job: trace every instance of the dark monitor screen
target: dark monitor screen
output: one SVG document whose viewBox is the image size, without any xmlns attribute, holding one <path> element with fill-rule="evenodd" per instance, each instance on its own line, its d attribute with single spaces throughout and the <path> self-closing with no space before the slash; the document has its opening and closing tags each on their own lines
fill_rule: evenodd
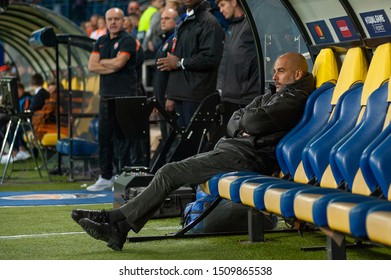
<svg viewBox="0 0 391 280">
<path fill-rule="evenodd" d="M 0 80 L 0 99 L 1 97 L 0 104 L 1 110 L 9 114 L 16 114 L 20 112 L 19 101 L 17 85 L 17 81 L 16 77 L 1 77 Z"/>
</svg>

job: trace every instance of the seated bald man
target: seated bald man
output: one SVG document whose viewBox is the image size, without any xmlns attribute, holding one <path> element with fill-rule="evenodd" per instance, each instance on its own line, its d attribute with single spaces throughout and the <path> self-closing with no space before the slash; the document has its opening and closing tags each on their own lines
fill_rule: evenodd
<svg viewBox="0 0 391 280">
<path fill-rule="evenodd" d="M 275 152 L 276 145 L 283 136 L 296 125 L 302 116 L 307 98 L 314 89 L 314 79 L 312 74 L 308 72 L 308 66 L 304 57 L 297 53 L 287 53 L 280 56 L 275 62 L 273 79 L 275 83 L 266 94 L 258 96 L 246 107 L 234 112 L 227 126 L 227 131 L 231 138 L 222 138 L 212 151 L 196 155 L 178 162 L 168 163 L 157 171 L 153 179 L 145 190 L 137 196 L 119 208 L 110 211 L 72 210 L 72 217 L 89 235 L 96 239 L 106 242 L 108 247 L 118 251 L 122 249 L 130 230 L 138 233 L 169 195 L 175 190 L 182 186 L 196 185 L 205 182 L 216 174 L 235 171 L 251 171 L 269 175 L 278 170 L 278 165 Z"/>
</svg>

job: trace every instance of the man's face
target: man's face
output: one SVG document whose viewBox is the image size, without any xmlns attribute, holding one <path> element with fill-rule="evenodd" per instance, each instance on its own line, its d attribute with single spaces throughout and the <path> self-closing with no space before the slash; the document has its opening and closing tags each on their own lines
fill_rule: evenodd
<svg viewBox="0 0 391 280">
<path fill-rule="evenodd" d="M 160 20 L 161 26 L 161 30 L 164 32 L 166 32 L 175 28 L 176 23 L 175 20 L 175 16 L 176 16 L 173 10 L 171 9 L 172 10 L 167 10 L 162 13 L 161 18 L 161 22 Z"/>
<path fill-rule="evenodd" d="M 224 0 L 218 3 L 218 8 L 219 6 L 220 11 L 226 19 L 230 19 L 233 18 L 234 14 L 234 8 L 231 1 L 229 0 Z"/>
<path fill-rule="evenodd" d="M 274 71 L 273 79 L 275 82 L 275 84 L 277 92 L 280 92 L 286 85 L 294 83 L 298 78 L 298 72 L 297 74 L 298 69 L 294 67 L 286 57 L 282 57 L 278 58 L 274 66 L 273 72 Z"/>
<path fill-rule="evenodd" d="M 121 31 L 123 27 L 124 17 L 121 11 L 120 10 L 115 8 L 116 9 L 110 9 L 106 14 L 106 22 L 107 28 L 111 34 L 115 34 Z"/>
<path fill-rule="evenodd" d="M 18 97 L 21 98 L 22 97 L 24 92 L 24 88 L 19 87 L 17 88 L 18 92 Z"/>
<path fill-rule="evenodd" d="M 127 13 L 129 14 L 134 13 L 139 14 L 140 5 L 137 2 L 133 1 L 131 2 L 130 2 L 127 9 Z"/>
<path fill-rule="evenodd" d="M 204 0 L 184 0 L 183 2 L 187 8 L 191 10 L 192 9 L 194 8 Z"/>
<path fill-rule="evenodd" d="M 161 9 L 164 5 L 164 1 L 162 0 L 155 0 L 153 3 L 153 4 L 156 8 Z"/>
</svg>

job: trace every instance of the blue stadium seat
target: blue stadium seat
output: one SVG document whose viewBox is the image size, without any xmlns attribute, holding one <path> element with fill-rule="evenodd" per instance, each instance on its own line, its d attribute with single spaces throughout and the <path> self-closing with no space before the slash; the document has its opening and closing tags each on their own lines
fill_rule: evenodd
<svg viewBox="0 0 391 280">
<path fill-rule="evenodd" d="M 375 206 L 389 203 L 386 199 L 391 200 L 390 194 L 391 174 L 391 159 L 390 155 L 391 147 L 391 126 L 390 121 L 391 115 L 391 111 L 388 110 L 386 121 L 387 126 L 365 150 L 361 159 L 360 166 L 363 176 L 367 181 L 363 182 L 355 181 L 354 186 L 359 186 L 362 191 L 364 182 L 372 192 L 373 196 L 362 195 L 357 190 L 348 196 L 341 197 L 337 197 L 329 201 L 327 208 L 327 214 L 328 226 L 332 229 L 359 238 L 367 238 L 367 229 L 365 224 L 365 220 L 368 212 Z M 389 93 L 388 104 L 391 105 L 391 87 L 388 83 Z M 382 192 L 376 192 L 378 186 Z M 385 199 L 379 199 L 379 194 Z M 377 183 L 373 183 L 375 179 Z"/>
<path fill-rule="evenodd" d="M 323 186 L 324 188 L 300 190 L 294 198 L 294 213 L 297 218 L 304 221 L 313 223 L 318 226 L 327 226 L 327 206 L 332 199 L 344 196 L 346 198 L 351 192 L 368 196 L 376 190 L 368 186 L 363 178 L 361 170 L 359 167 L 361 156 L 366 147 L 380 134 L 383 128 L 388 105 L 387 99 L 388 91 L 387 84 L 383 84 L 390 78 L 391 65 L 391 42 L 378 47 L 372 59 L 363 91 L 361 102 L 362 108 L 359 122 L 352 131 L 334 146 L 330 154 L 330 160 L 333 178 L 329 178 Z M 338 189 L 334 189 L 336 185 L 341 186 L 344 182 L 349 192 L 344 192 Z"/>
<path fill-rule="evenodd" d="M 361 95 L 361 84 L 365 79 L 367 72 L 367 65 L 364 54 L 360 48 L 353 48 L 348 51 L 344 60 L 336 86 L 329 100 L 320 106 L 328 110 L 322 113 L 324 120 L 319 127 L 318 122 L 318 118 L 313 117 L 313 119 L 307 123 L 315 125 L 310 125 L 288 140 L 294 142 L 294 141 L 301 142 L 300 151 L 300 157 L 296 162 L 298 165 L 302 157 L 302 153 L 306 145 L 333 127 L 341 113 L 342 104 L 347 97 L 351 95 Z M 304 164 L 300 163 L 297 167 L 294 176 L 294 182 L 275 182 L 267 187 L 264 198 L 266 210 L 287 217 L 294 217 L 293 204 L 293 198 L 298 191 L 314 187 L 307 184 L 308 179 L 303 168 Z M 288 154 L 290 146 L 288 145 L 285 153 Z M 353 98 L 349 98 L 347 102 L 352 101 Z M 357 107 L 360 108 L 360 104 L 357 102 Z M 358 102 L 360 98 L 355 97 L 355 98 Z M 295 168 L 295 165 L 290 168 Z"/>
</svg>

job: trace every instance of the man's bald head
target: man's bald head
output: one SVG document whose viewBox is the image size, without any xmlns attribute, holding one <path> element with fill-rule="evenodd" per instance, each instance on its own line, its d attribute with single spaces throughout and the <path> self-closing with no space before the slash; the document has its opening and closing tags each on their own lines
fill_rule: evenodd
<svg viewBox="0 0 391 280">
<path fill-rule="evenodd" d="M 288 66 L 292 67 L 292 69 L 299 69 L 303 71 L 304 75 L 306 75 L 308 71 L 308 65 L 306 60 L 304 56 L 301 54 L 299 53 L 289 52 L 280 56 L 278 59 L 281 59 L 286 60 Z"/>
<path fill-rule="evenodd" d="M 274 67 L 274 72 L 273 79 L 275 82 L 277 92 L 281 91 L 286 85 L 291 84 L 301 79 L 307 75 L 308 71 L 308 65 L 306 60 L 304 56 L 298 53 L 289 52 L 282 55 L 276 60 Z"/>
</svg>

